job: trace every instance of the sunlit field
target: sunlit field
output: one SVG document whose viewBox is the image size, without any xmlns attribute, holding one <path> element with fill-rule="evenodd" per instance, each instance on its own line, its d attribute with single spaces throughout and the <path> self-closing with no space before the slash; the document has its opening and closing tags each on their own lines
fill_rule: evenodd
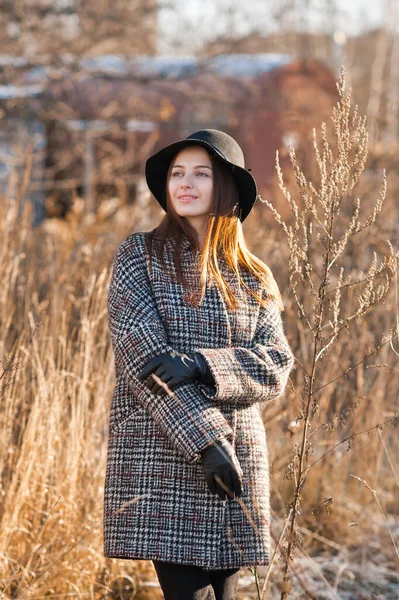
<svg viewBox="0 0 399 600">
<path fill-rule="evenodd" d="M 348 317 L 359 309 L 359 288 L 365 295 L 368 275 L 375 273 L 375 284 L 364 311 L 350 321 L 332 343 L 322 361 L 314 360 L 315 345 L 309 322 L 299 313 L 298 300 L 309 317 L 317 310 L 318 286 L 313 297 L 305 281 L 298 285 L 295 298 L 292 282 L 299 279 L 286 234 L 267 203 L 259 201 L 243 228 L 249 248 L 270 266 L 283 294 L 286 309 L 283 315 L 287 336 L 297 360 L 285 394 L 262 408 L 270 452 L 273 551 L 282 537 L 270 570 L 243 570 L 238 598 L 259 598 L 267 577 L 263 598 L 280 598 L 286 553 L 289 552 L 289 598 L 397 598 L 399 586 L 397 575 L 399 519 L 398 440 L 397 418 L 399 381 L 398 355 L 399 292 L 394 254 L 398 252 L 397 197 L 397 154 L 361 151 L 355 125 L 348 121 L 348 156 L 362 155 L 366 162 L 363 174 L 356 170 L 361 160 L 342 175 L 341 208 L 330 234 L 338 239 L 346 233 L 360 196 L 359 222 L 369 226 L 350 237 L 326 288 L 343 287 L 338 318 Z M 114 384 L 113 357 L 107 325 L 107 294 L 113 256 L 119 243 L 131 232 L 154 229 L 163 214 L 153 199 L 117 207 L 103 203 L 94 221 L 73 210 L 65 221 L 53 219 L 33 228 L 31 205 L 5 196 L 0 200 L 0 493 L 0 590 L 5 598 L 161 598 L 151 562 L 105 559 L 102 553 L 102 510 L 109 408 Z M 305 263 L 312 265 L 313 282 L 321 281 L 325 247 L 308 226 L 309 245 Z M 283 214 L 301 248 L 304 228 L 295 230 L 296 220 L 282 192 L 276 190 L 275 197 L 267 199 Z M 301 212 L 306 204 L 303 182 L 292 165 L 284 174 Z M 298 482 L 299 462 L 309 469 L 297 496 L 294 547 L 290 546 L 290 513 Z M 308 423 L 303 416 L 307 400 L 307 377 L 313 364 L 314 403 L 309 405 Z M 332 137 L 336 169 L 349 164 Z M 323 335 L 333 332 L 333 317 L 323 313 Z M 314 154 L 314 171 L 307 174 L 317 188 L 321 177 Z M 335 180 L 334 161 L 323 163 L 329 181 Z M 313 196 L 319 210 L 329 186 Z M 383 168 L 387 168 L 387 197 L 374 212 L 384 194 Z M 302 221 L 305 230 L 313 218 L 310 213 Z M 367 281 L 351 287 L 346 279 L 350 274 L 352 282 Z M 331 315 L 338 310 L 332 293 Z M 344 280 L 339 279 L 340 268 L 345 268 Z M 378 271 L 385 256 L 387 266 Z M 353 188 L 343 186 L 350 179 Z"/>
</svg>

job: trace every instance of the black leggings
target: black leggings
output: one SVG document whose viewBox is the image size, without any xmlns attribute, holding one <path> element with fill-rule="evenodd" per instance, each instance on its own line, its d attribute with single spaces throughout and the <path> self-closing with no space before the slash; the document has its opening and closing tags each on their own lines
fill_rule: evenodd
<svg viewBox="0 0 399 600">
<path fill-rule="evenodd" d="M 159 561 L 153 561 L 154 566 L 157 573 L 158 579 L 164 595 L 165 600 L 235 600 L 239 577 L 239 568 L 223 570 L 217 570 L 207 571 L 200 567 L 189 565 L 184 565 Z"/>
</svg>

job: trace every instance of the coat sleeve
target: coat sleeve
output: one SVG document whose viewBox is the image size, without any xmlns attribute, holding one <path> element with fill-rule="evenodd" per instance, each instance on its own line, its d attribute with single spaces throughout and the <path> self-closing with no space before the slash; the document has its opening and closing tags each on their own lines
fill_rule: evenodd
<svg viewBox="0 0 399 600">
<path fill-rule="evenodd" d="M 198 384 L 204 395 L 215 402 L 226 402 L 244 405 L 250 405 L 257 402 L 265 403 L 279 396 L 284 390 L 294 362 L 294 358 L 284 333 L 279 305 L 274 300 L 270 300 L 267 307 L 261 305 L 254 337 L 250 347 L 202 348 L 196 349 L 205 359 L 215 380 L 215 386 L 210 386 L 202 383 Z"/>
<path fill-rule="evenodd" d="M 118 248 L 114 260 L 108 296 L 108 320 L 114 354 L 116 375 L 127 379 L 138 402 L 142 404 L 178 451 L 191 463 L 199 460 L 201 451 L 214 441 L 224 437 L 231 440 L 233 432 L 221 411 L 199 392 L 197 385 L 191 381 L 176 388 L 171 397 L 167 394 L 155 395 L 136 377 L 140 370 L 155 356 L 172 351 L 167 342 L 166 332 L 157 312 L 147 271 L 145 255 L 145 241 L 143 233 L 136 233 L 129 236 Z"/>
</svg>

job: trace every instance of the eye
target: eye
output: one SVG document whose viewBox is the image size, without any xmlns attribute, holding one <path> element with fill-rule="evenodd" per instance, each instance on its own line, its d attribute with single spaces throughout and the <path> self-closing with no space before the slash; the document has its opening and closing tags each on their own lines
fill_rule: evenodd
<svg viewBox="0 0 399 600">
<path fill-rule="evenodd" d="M 174 177 L 182 174 L 182 173 L 178 171 L 174 171 L 176 172 L 173 172 L 171 176 Z"/>
<path fill-rule="evenodd" d="M 201 175 L 206 177 L 209 177 L 208 173 L 204 172 L 200 172 L 196 174 Z"/>
</svg>

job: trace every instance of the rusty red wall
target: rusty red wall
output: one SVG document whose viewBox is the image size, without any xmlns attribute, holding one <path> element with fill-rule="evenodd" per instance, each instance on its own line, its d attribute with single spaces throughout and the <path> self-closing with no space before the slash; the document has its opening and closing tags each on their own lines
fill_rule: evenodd
<svg viewBox="0 0 399 600">
<path fill-rule="evenodd" d="M 313 126 L 317 126 L 331 115 L 331 110 L 337 99 L 337 95 L 334 78 L 328 70 L 314 61 L 291 63 L 251 80 L 246 80 L 229 77 L 222 78 L 214 74 L 204 73 L 186 79 L 153 81 L 126 81 L 95 79 L 74 80 L 70 78 L 52 86 L 48 96 L 48 105 L 67 107 L 69 114 L 82 119 L 109 119 L 122 125 L 128 118 L 155 122 L 155 130 L 150 134 L 137 135 L 134 159 L 131 166 L 135 172 L 144 174 L 145 157 L 166 145 L 184 137 L 201 128 L 219 128 L 235 137 L 244 150 L 247 168 L 251 168 L 257 181 L 260 193 L 266 197 L 274 193 L 276 183 L 275 160 L 276 149 L 280 151 L 282 161 L 287 160 L 287 143 L 294 141 L 299 150 L 306 147 Z M 56 164 L 59 145 L 53 143 L 50 135 L 49 150 Z M 137 146 L 137 140 L 142 144 L 141 151 Z M 65 143 L 63 148 L 65 165 Z M 73 143 L 69 150 L 73 152 Z"/>
</svg>

